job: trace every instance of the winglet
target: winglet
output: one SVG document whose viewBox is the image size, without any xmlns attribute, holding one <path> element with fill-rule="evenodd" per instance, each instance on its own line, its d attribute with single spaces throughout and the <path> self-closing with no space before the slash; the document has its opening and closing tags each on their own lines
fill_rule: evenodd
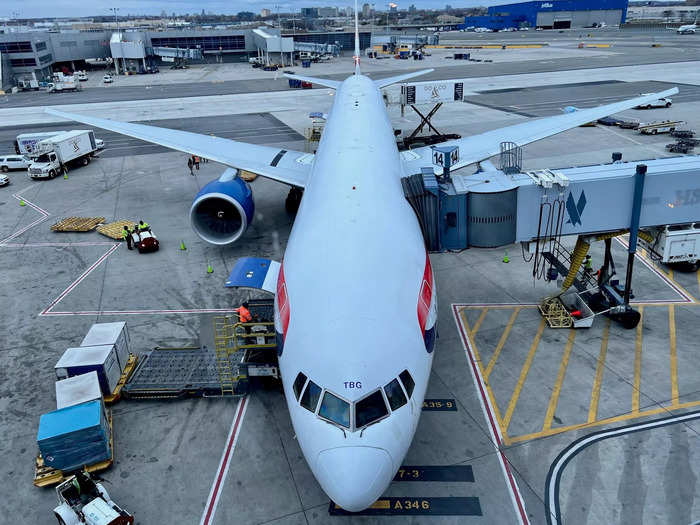
<svg viewBox="0 0 700 525">
<path fill-rule="evenodd" d="M 355 46 L 354 55 L 353 59 L 355 64 L 355 74 L 358 75 L 360 74 L 360 46 L 359 33 L 358 10 L 358 2 L 359 1 L 355 0 L 355 4 L 354 9 L 355 13 Z"/>
<path fill-rule="evenodd" d="M 376 85 L 380 89 L 396 83 L 429 73 L 435 70 L 431 68 L 432 69 L 427 69 L 413 72 L 401 75 L 379 79 L 374 81 Z"/>
</svg>

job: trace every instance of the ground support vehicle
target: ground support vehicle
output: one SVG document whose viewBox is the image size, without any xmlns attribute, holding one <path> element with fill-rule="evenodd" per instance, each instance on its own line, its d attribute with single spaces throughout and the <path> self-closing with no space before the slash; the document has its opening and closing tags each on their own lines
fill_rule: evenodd
<svg viewBox="0 0 700 525">
<path fill-rule="evenodd" d="M 96 525 L 134 525 L 134 516 L 118 506 L 115 502 L 111 500 L 107 491 L 102 484 L 93 480 L 87 472 L 80 471 L 56 487 L 56 493 L 59 505 L 52 510 L 60 525 L 77 525 L 81 524 Z"/>
<path fill-rule="evenodd" d="M 74 130 L 37 142 L 34 152 L 35 157 L 28 171 L 30 177 L 34 179 L 47 178 L 53 178 L 63 172 L 67 172 L 68 167 L 72 165 L 88 165 L 98 148 L 93 130 Z"/>
</svg>

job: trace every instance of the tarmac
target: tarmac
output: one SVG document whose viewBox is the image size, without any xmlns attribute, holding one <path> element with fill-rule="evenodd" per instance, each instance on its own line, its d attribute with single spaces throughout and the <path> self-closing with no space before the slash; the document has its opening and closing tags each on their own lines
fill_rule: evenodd
<svg viewBox="0 0 700 525">
<path fill-rule="evenodd" d="M 301 456 L 278 384 L 266 384 L 243 399 L 122 400 L 113 407 L 116 464 L 102 473 L 113 500 L 135 514 L 139 524 L 255 523 L 264 524 L 496 523 L 657 524 L 685 524 L 700 520 L 700 386 L 699 365 L 700 276 L 655 264 L 640 253 L 633 276 L 634 300 L 643 316 L 639 329 L 627 331 L 601 316 L 588 331 L 555 330 L 545 327 L 534 305 L 557 290 L 556 284 L 532 280 L 532 269 L 515 246 L 507 247 L 510 263 L 503 263 L 504 249 L 475 249 L 430 255 L 438 286 L 439 336 L 424 412 L 404 466 L 371 516 L 338 516 Z M 13 496 L 0 499 L 0 516 L 20 517 L 27 523 L 49 523 L 56 496 L 31 484 L 39 415 L 55 408 L 53 367 L 65 348 L 79 344 L 92 323 L 127 320 L 134 352 L 141 354 L 157 346 L 174 347 L 197 344 L 213 313 L 238 306 L 242 295 L 223 286 L 238 257 L 257 256 L 281 260 L 293 219 L 283 208 L 288 187 L 259 177 L 252 183 L 256 207 L 255 220 L 240 242 L 222 249 L 199 241 L 187 222 L 194 194 L 225 167 L 207 162 L 191 177 L 184 153 L 168 152 L 96 130 L 107 142 L 106 152 L 88 166 L 71 170 L 67 179 L 30 181 L 23 172 L 10 172 L 11 185 L 0 189 L 0 301 L 4 323 L 0 324 L 0 458 L 0 477 L 13 481 Z M 688 62 L 662 66 L 620 67 L 570 71 L 557 62 L 548 73 L 525 71 L 506 85 L 497 78 L 476 79 L 484 86 L 463 102 L 439 110 L 433 122 L 441 131 L 468 135 L 523 121 L 530 115 L 557 114 L 560 105 L 592 106 L 686 79 L 671 108 L 623 112 L 625 118 L 685 120 L 690 129 L 700 129 L 698 62 Z M 136 102 L 123 109 L 122 118 L 137 121 L 140 107 L 155 107 L 146 120 L 156 124 L 301 150 L 309 112 L 327 107 L 331 100 L 325 89 L 290 93 L 201 95 L 210 114 L 168 114 L 168 100 Z M 608 162 L 614 150 L 630 161 L 664 156 L 668 138 L 601 126 L 575 129 L 523 148 L 525 170 Z M 60 218 L 73 215 L 147 220 L 162 243 L 159 252 L 141 255 L 97 233 L 54 233 L 49 227 Z M 4 108 L 0 139 L 3 149 L 14 133 L 29 129 L 24 117 L 39 118 L 42 107 Z M 389 112 L 395 127 L 411 130 L 420 120 L 392 105 Z M 642 63 L 653 49 L 629 45 L 628 61 Z M 625 245 L 615 241 L 613 254 L 621 274 L 626 258 Z M 100 104 L 110 104 L 113 118 L 120 118 L 109 89 L 100 89 Z M 602 262 L 602 247 L 593 245 L 594 266 Z M 618 36 L 629 44 L 648 35 Z M 44 126 L 73 126 L 50 119 Z M 224 105 L 218 97 L 242 97 Z M 663 35 L 674 46 L 686 41 Z M 86 106 L 63 108 L 80 113 Z"/>
</svg>

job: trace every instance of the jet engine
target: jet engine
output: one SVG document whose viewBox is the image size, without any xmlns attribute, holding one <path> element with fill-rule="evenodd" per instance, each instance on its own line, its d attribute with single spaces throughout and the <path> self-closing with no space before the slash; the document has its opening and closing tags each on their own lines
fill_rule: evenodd
<svg viewBox="0 0 700 525">
<path fill-rule="evenodd" d="M 234 243 L 241 237 L 251 223 L 254 215 L 254 202 L 250 186 L 238 176 L 237 170 L 229 168 L 217 179 L 210 182 L 201 189 L 194 199 L 190 211 L 190 222 L 195 232 L 200 238 L 209 243 L 222 246 Z"/>
</svg>

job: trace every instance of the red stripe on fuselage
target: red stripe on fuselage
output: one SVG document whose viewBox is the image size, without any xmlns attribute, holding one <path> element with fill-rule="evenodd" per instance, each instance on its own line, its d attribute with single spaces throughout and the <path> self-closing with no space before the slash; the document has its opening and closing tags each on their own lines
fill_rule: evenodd
<svg viewBox="0 0 700 525">
<path fill-rule="evenodd" d="M 432 297 L 433 275 L 430 260 L 426 251 L 426 260 L 424 272 L 419 295 L 417 309 L 418 319 L 421 331 L 424 331 L 431 305 Z"/>
</svg>

